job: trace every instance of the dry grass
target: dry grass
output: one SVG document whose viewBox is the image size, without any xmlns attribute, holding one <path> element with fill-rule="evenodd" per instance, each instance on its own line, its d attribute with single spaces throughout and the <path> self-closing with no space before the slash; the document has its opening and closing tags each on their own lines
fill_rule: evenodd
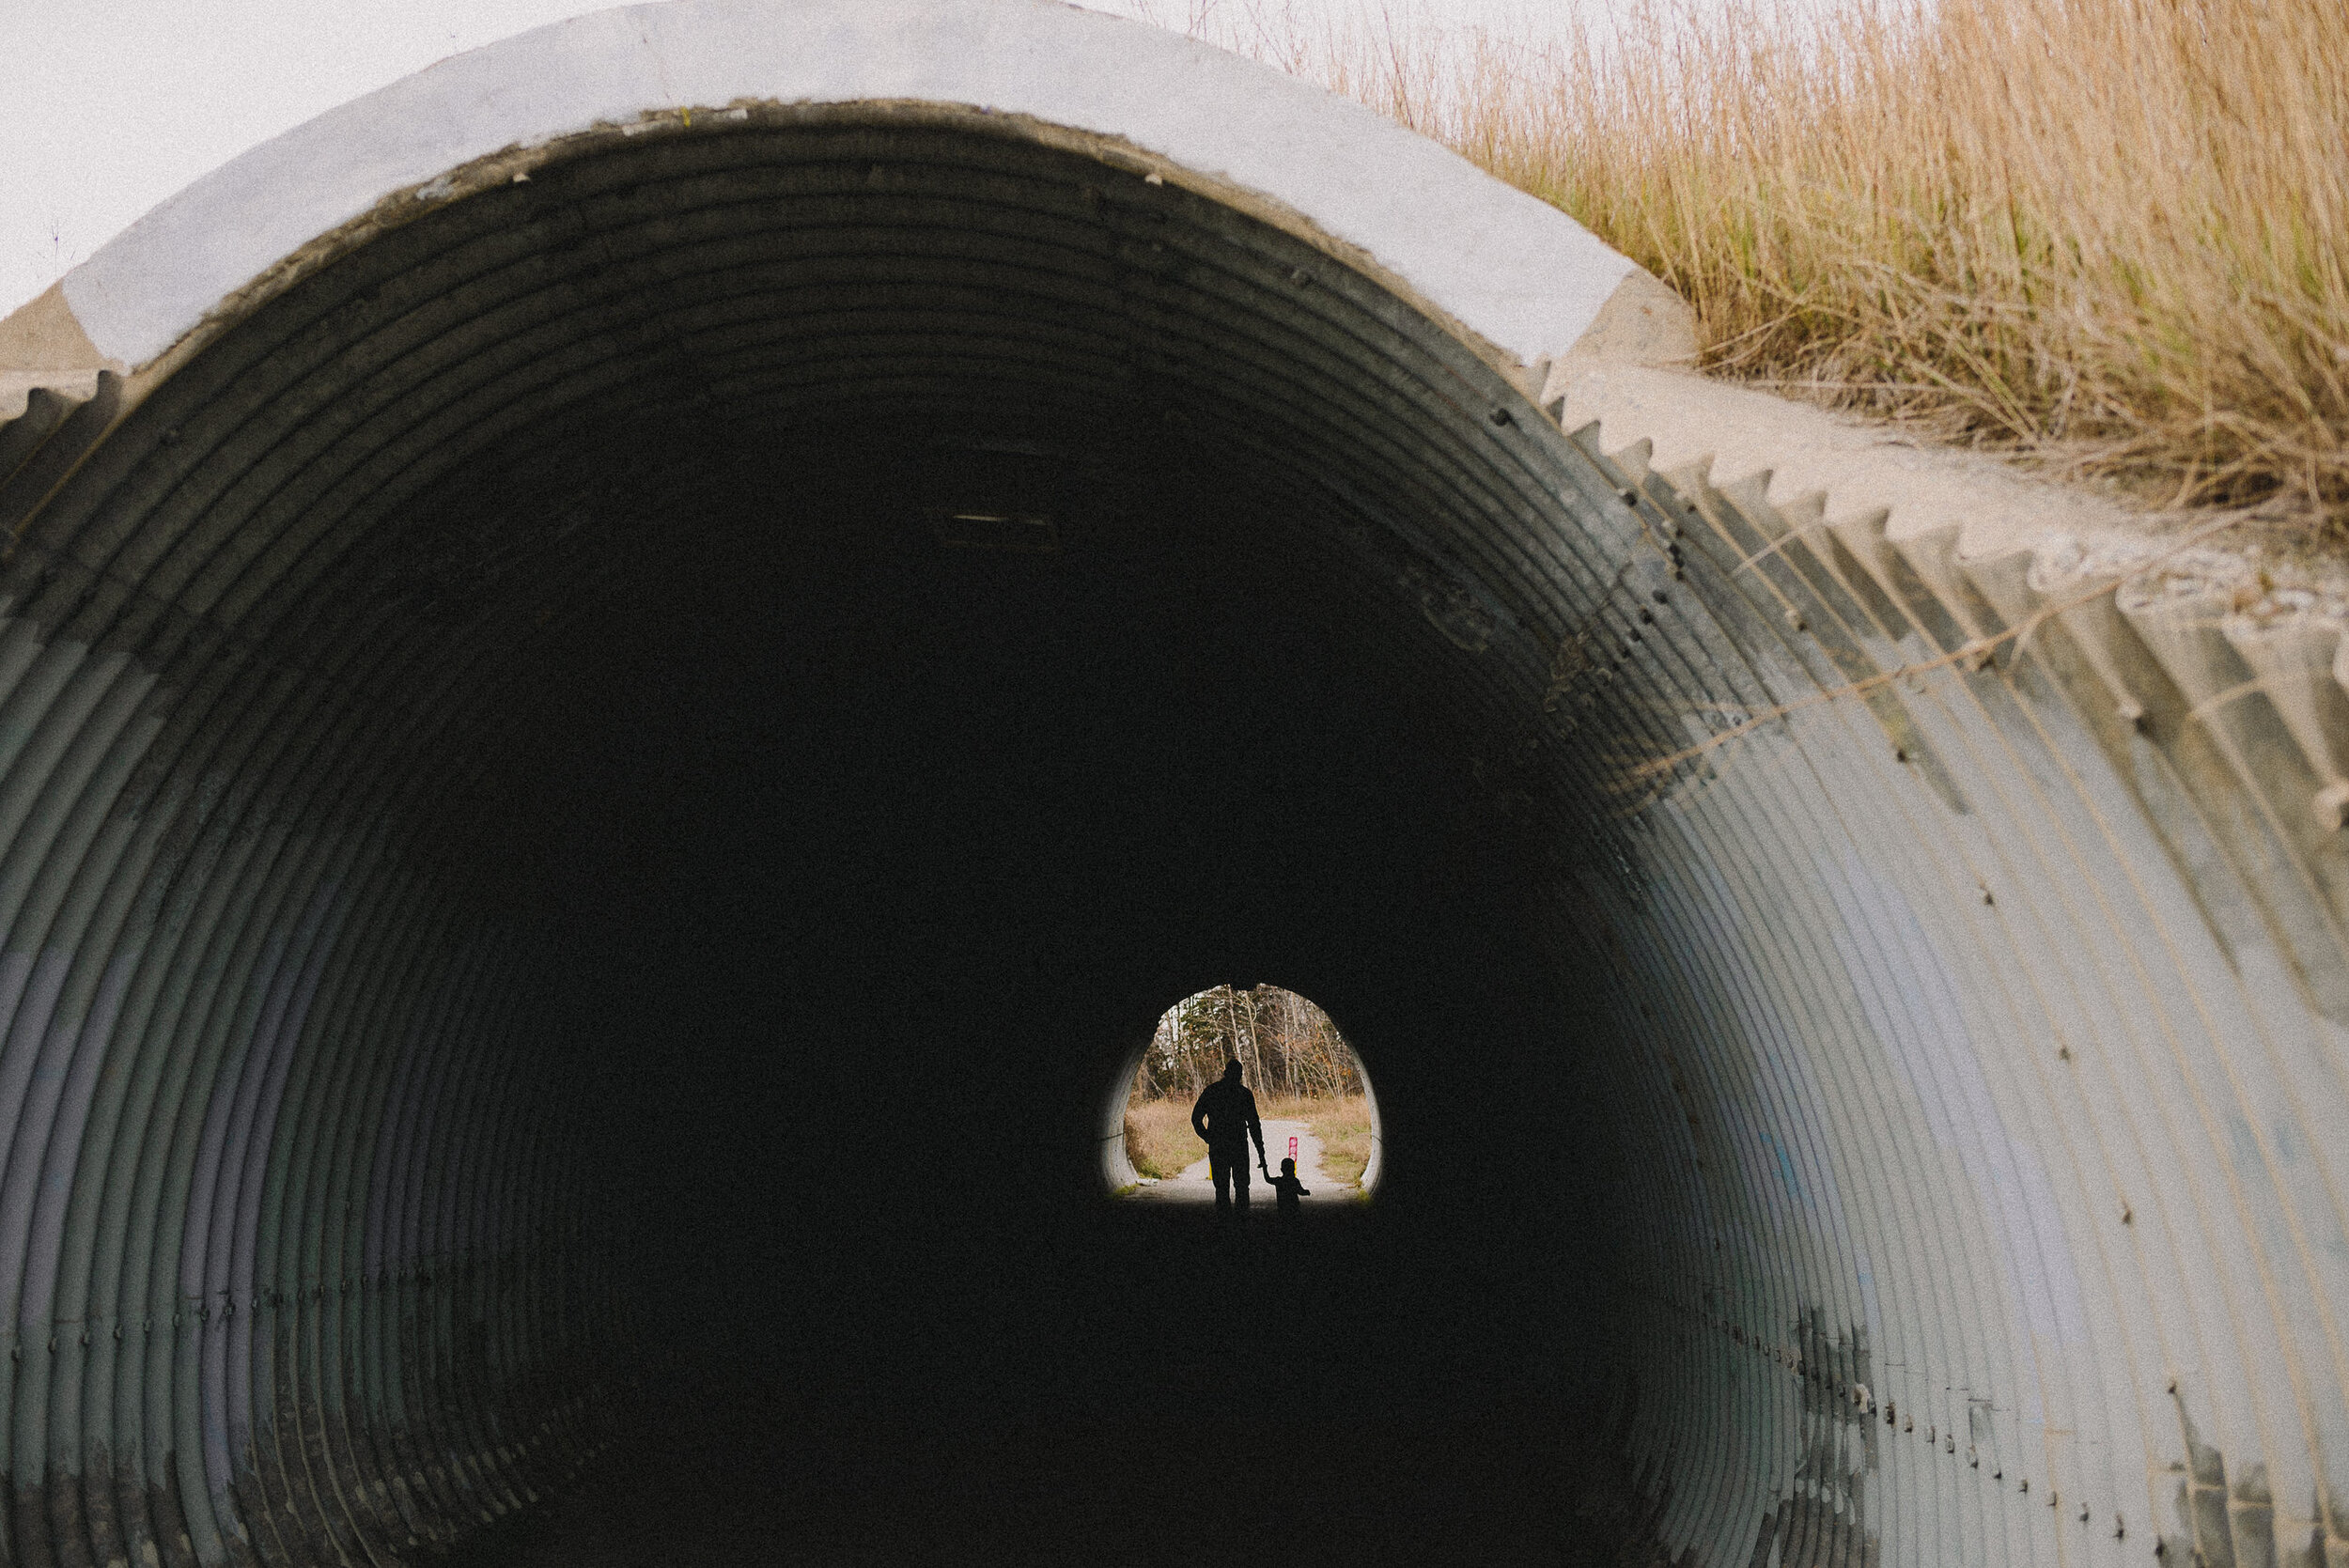
<svg viewBox="0 0 2349 1568">
<path fill-rule="evenodd" d="M 2257 505 L 2338 529 L 2349 520 L 2349 32 L 2338 0 L 1829 0 L 1804 13 L 1747 0 L 1684 8 L 1670 0 L 1622 0 L 1606 29 L 1539 46 L 1384 20 L 1351 28 L 1305 27 L 1275 0 L 1232 0 L 1188 17 L 1197 30 L 1351 94 L 1449 143 L 1493 172 L 1560 206 L 1680 290 L 1697 307 L 1705 367 L 1831 404 L 1919 423 L 1936 437 L 2024 455 L 2070 476 L 2115 479 L 2161 505 Z"/>
<path fill-rule="evenodd" d="M 1322 1169 L 1328 1178 L 1342 1185 L 1359 1186 L 1370 1154 L 1372 1127 L 1367 1103 L 1362 1095 L 1351 1095 L 1311 1103 L 1305 1118 L 1322 1145 Z"/>
<path fill-rule="evenodd" d="M 1205 1143 L 1196 1137 L 1190 1125 L 1190 1101 L 1165 1098 L 1152 1100 L 1135 1099 L 1128 1104 L 1125 1119 L 1125 1140 L 1128 1160 L 1140 1175 L 1160 1179 L 1171 1178 L 1207 1156 Z"/>
<path fill-rule="evenodd" d="M 1261 1120 L 1304 1120 L 1323 1144 L 1325 1175 L 1344 1185 L 1359 1185 L 1370 1149 L 1371 1126 L 1366 1098 L 1358 1094 L 1336 1098 L 1261 1097 L 1257 1109 Z M 1189 1120 L 1191 1103 L 1188 1098 L 1132 1099 L 1125 1115 L 1125 1135 L 1128 1157 L 1139 1174 L 1160 1179 L 1172 1177 L 1206 1157 L 1206 1145 L 1192 1133 Z M 1279 1152 L 1268 1147 L 1268 1158 L 1276 1168 Z"/>
</svg>

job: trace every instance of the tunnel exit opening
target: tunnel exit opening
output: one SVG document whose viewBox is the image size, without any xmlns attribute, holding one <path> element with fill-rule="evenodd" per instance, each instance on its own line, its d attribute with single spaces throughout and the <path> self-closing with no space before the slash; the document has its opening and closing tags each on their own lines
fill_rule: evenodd
<svg viewBox="0 0 2349 1568">
<path fill-rule="evenodd" d="M 1367 1200 L 1383 1175 L 1384 1139 L 1377 1097 L 1359 1054 L 1326 1010 L 1299 993 L 1268 983 L 1247 988 L 1226 983 L 1186 996 L 1161 1014 L 1148 1038 L 1135 1049 L 1106 1099 L 1103 1177 L 1116 1194 L 1152 1203 L 1203 1204 L 1218 1200 L 1207 1146 L 1196 1132 L 1193 1110 L 1235 1064 L 1252 1097 L 1260 1126 L 1263 1171 L 1246 1187 L 1268 1212 L 1277 1198 L 1266 1176 L 1294 1176 L 1302 1186 L 1299 1201 L 1320 1206 Z"/>
</svg>

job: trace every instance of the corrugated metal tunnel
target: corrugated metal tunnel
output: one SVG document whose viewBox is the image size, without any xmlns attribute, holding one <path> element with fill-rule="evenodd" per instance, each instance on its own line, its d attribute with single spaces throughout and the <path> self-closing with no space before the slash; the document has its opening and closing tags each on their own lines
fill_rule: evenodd
<svg viewBox="0 0 2349 1568">
<path fill-rule="evenodd" d="M 2080 562 L 1781 515 L 1758 483 L 1719 490 L 1542 415 L 1512 320 L 1511 234 L 1439 276 L 1404 255 L 1500 189 L 1399 132 L 1209 52 L 1049 6 L 941 7 L 644 7 L 468 55 L 254 153 L 153 217 L 17 322 L 20 337 L 118 365 L 0 427 L 0 1267 L 11 1562 L 399 1561 L 557 1494 L 673 1386 L 737 1381 L 947 1421 L 966 1406 L 1063 1418 L 1183 1396 L 1084 1355 L 1150 1317 L 1149 1252 L 1098 1200 L 1103 1108 L 1160 1009 L 1212 981 L 1273 979 L 1325 1002 L 1377 1076 L 1387 1188 L 1340 1241 L 1393 1299 L 1330 1331 L 1367 1404 L 1432 1430 L 1497 1411 L 1563 1502 L 1524 1524 L 1559 1554 L 1627 1531 L 1692 1562 L 2349 1562 L 2343 743 L 2336 639 L 2176 572 L 2112 591 Z M 1156 141 L 1150 114 L 1215 117 L 1237 145 L 1286 114 L 1324 139 L 1283 157 L 1338 187 L 1390 156 L 1414 185 L 1392 244 Z M 1094 82 L 1097 49 L 1118 53 L 1155 106 L 1124 128 L 924 83 L 934 69 Z M 894 85 L 761 91 L 692 85 L 794 51 Z M 1626 274 L 1559 288 L 1563 354 Z M 313 222 L 326 147 L 368 198 Z M 1034 1518 L 1091 1485 L 1074 1469 L 1017 1483 Z M 593 113 L 490 87 L 562 79 Z M 447 103 L 542 117 L 453 132 Z"/>
</svg>

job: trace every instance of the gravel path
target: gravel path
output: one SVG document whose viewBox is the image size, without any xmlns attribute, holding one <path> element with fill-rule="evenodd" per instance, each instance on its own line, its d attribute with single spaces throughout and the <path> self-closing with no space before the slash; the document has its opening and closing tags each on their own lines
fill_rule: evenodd
<svg viewBox="0 0 2349 1568">
<path fill-rule="evenodd" d="M 1287 1157 L 1292 1138 L 1296 1143 L 1297 1172 L 1308 1192 L 1300 1203 L 1309 1206 L 1346 1201 L 1361 1195 L 1359 1187 L 1328 1178 L 1321 1167 L 1322 1143 L 1304 1120 L 1263 1120 L 1267 1165 L 1277 1173 L 1281 1159 Z M 1173 1177 L 1159 1181 L 1143 1180 L 1131 1196 L 1138 1200 L 1161 1203 L 1213 1203 L 1214 1194 L 1208 1161 L 1205 1157 Z M 1273 1209 L 1274 1192 L 1252 1168 L 1250 1189 L 1252 1208 Z"/>
</svg>

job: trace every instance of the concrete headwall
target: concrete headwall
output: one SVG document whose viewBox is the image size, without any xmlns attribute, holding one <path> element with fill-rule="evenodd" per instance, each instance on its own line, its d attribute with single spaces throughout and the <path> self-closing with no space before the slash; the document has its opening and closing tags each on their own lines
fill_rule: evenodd
<svg viewBox="0 0 2349 1568">
<path fill-rule="evenodd" d="M 1595 1214 L 1603 1344 L 1527 1348 L 1604 1366 L 1649 1530 L 1674 1562 L 2349 1562 L 2349 598 L 2324 564 L 2258 559 L 1668 368 L 1687 328 L 1654 283 L 1563 216 L 1372 115 L 1181 39 L 1030 0 L 769 6 L 732 0 L 608 11 L 458 58 L 313 122 L 197 182 L 0 328 L 0 362 L 26 400 L 0 431 L 0 1258 L 15 1352 L 3 1363 L 13 1559 L 312 1561 L 457 1533 L 552 1484 L 608 1436 L 603 1404 L 634 1312 L 579 1238 L 599 1200 L 583 1107 L 535 1017 L 568 971 L 516 883 L 554 712 L 589 692 L 572 628 L 623 608 L 665 570 L 657 519 L 692 514 L 744 447 L 817 426 L 936 438 L 994 420 L 987 453 L 1066 463 L 1100 518 L 1158 504 L 1168 452 L 1211 453 L 1161 532 L 1054 536 L 1066 571 L 1131 596 L 1162 548 L 1260 563 L 1325 643 L 1460 766 L 1446 831 L 1494 950 L 1539 952 L 1555 1055 L 1486 1063 L 1579 1106 L 1610 1141 L 1552 1194 Z M 1412 954 L 1362 945 L 1316 956 L 1315 998 L 1378 997 Z M 1381 1040 L 1390 1180 L 1411 1180 L 1405 1094 L 1432 1042 Z M 1071 1169 L 1097 1164 L 1100 1044 L 1069 1055 Z M 1393 831 L 1368 780 L 1327 807 L 1374 859 Z M 1506 988 L 1523 970 L 1460 960 L 1443 983 Z"/>
</svg>

